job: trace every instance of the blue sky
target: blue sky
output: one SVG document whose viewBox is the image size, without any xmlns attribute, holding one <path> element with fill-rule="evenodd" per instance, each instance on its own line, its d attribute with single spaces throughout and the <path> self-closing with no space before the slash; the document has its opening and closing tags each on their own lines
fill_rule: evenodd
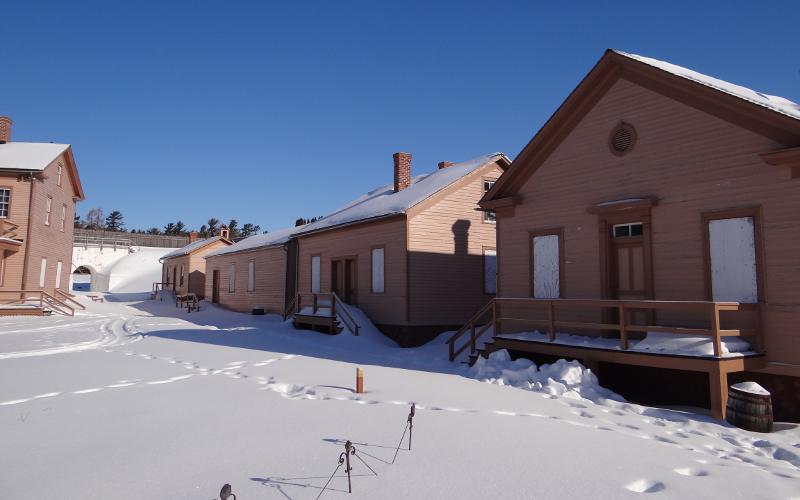
<svg viewBox="0 0 800 500">
<path fill-rule="evenodd" d="M 275 2 L 268 1 L 52 2 L 5 0 L 0 6 L 1 59 L 0 113 L 14 119 L 13 140 L 72 143 L 88 199 L 77 207 L 82 216 L 92 207 L 123 211 L 128 228 L 159 226 L 179 219 L 196 228 L 211 217 L 257 223 L 270 231 L 292 224 L 297 217 L 324 214 L 372 188 L 392 181 L 392 152 L 412 152 L 414 173 L 430 172 L 440 160 L 460 161 L 497 150 L 515 156 L 608 47 L 658 58 L 767 93 L 800 101 L 800 10 L 796 2 L 629 2 L 625 0 L 585 2 L 377 2 L 373 1 Z"/>
</svg>

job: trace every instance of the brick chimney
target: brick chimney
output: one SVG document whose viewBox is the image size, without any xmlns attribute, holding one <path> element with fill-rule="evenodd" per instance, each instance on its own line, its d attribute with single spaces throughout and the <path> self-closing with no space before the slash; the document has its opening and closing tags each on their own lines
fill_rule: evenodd
<svg viewBox="0 0 800 500">
<path fill-rule="evenodd" d="M 394 192 L 399 192 L 406 188 L 410 185 L 411 175 L 411 164 L 412 156 L 410 153 L 398 152 L 393 154 L 394 166 Z"/>
<path fill-rule="evenodd" d="M 438 163 L 438 167 L 439 169 L 443 169 L 448 167 L 455 164 L 454 163 L 454 162 L 447 161 L 443 161 Z"/>
<path fill-rule="evenodd" d="M 191 231 L 189 234 L 189 243 L 193 243 L 198 240 L 197 239 L 198 233 L 195 231 Z"/>
<path fill-rule="evenodd" d="M 4 116 L 0 116 L 0 144 L 6 143 L 11 141 L 11 136 L 12 120 L 8 117 Z"/>
</svg>

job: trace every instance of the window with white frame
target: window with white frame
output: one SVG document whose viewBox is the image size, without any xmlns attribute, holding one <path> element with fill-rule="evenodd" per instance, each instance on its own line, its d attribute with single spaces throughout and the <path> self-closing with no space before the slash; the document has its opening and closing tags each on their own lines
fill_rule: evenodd
<svg viewBox="0 0 800 500">
<path fill-rule="evenodd" d="M 11 190 L 7 188 L 0 188 L 0 218 L 8 218 L 9 213 Z"/>
<path fill-rule="evenodd" d="M 50 225 L 50 217 L 52 208 L 52 204 L 53 200 L 52 197 L 48 196 L 46 200 L 46 205 L 45 222 L 44 220 L 45 225 Z"/>
<path fill-rule="evenodd" d="M 62 180 L 63 166 L 60 162 L 57 167 L 57 184 L 58 186 L 62 186 Z"/>
<path fill-rule="evenodd" d="M 65 231 L 66 218 L 67 214 L 67 206 L 68 205 L 64 204 L 62 206 L 60 224 L 60 231 L 63 232 Z"/>
<path fill-rule="evenodd" d="M 555 234 L 535 235 L 532 240 L 532 281 L 533 283 L 532 290 L 534 298 L 559 298 L 560 294 L 560 248 L 559 235 Z"/>
<path fill-rule="evenodd" d="M 484 222 L 492 222 L 490 223 L 496 222 L 496 214 L 493 210 L 488 210 L 483 212 L 483 218 Z M 483 180 L 483 194 L 485 195 L 492 188 L 496 181 L 490 180 Z"/>
<path fill-rule="evenodd" d="M 255 264 L 253 259 L 248 262 L 248 277 L 247 288 L 248 292 L 253 292 L 255 283 L 254 281 L 255 275 Z"/>
<path fill-rule="evenodd" d="M 483 249 L 484 275 L 484 294 L 496 294 L 497 288 L 497 258 L 495 249 Z"/>
<path fill-rule="evenodd" d="M 708 220 L 709 253 L 712 295 L 712 301 L 729 301 L 745 303 L 758 303 L 758 281 L 754 217 L 741 217 L 735 218 Z"/>
<path fill-rule="evenodd" d="M 56 290 L 61 288 L 61 284 L 62 270 L 63 265 L 62 261 L 59 260 L 57 263 L 56 273 L 55 286 Z"/>
<path fill-rule="evenodd" d="M 374 293 L 385 293 L 385 250 L 382 246 L 378 248 L 373 248 L 371 252 L 372 291 Z"/>
<path fill-rule="evenodd" d="M 311 257 L 311 293 L 320 293 L 321 289 L 321 257 L 317 255 Z"/>
<path fill-rule="evenodd" d="M 235 291 L 235 274 L 236 270 L 235 263 L 231 263 L 229 267 L 228 279 L 229 283 L 229 293 L 234 293 Z"/>
<path fill-rule="evenodd" d="M 40 275 L 39 284 L 40 287 L 44 287 L 46 282 L 47 260 L 47 258 L 43 257 L 41 259 Z"/>
</svg>

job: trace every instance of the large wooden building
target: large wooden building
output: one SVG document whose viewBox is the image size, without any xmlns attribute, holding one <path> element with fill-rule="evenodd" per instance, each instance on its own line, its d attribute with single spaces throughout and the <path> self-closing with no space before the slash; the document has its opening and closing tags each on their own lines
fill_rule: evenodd
<svg viewBox="0 0 800 500">
<path fill-rule="evenodd" d="M 263 313 L 284 314 L 288 304 L 295 294 L 297 247 L 296 240 L 289 238 L 296 228 L 288 228 L 264 234 L 253 235 L 229 246 L 212 251 L 205 256 L 207 274 L 212 279 L 206 279 L 205 297 L 213 302 L 229 309 L 244 312 L 258 311 Z"/>
<path fill-rule="evenodd" d="M 634 385 L 659 384 L 657 392 L 646 386 L 638 392 L 647 403 L 694 403 L 692 392 L 699 388 L 716 417 L 723 416 L 728 384 L 745 379 L 756 380 L 772 392 L 777 419 L 800 419 L 800 197 L 800 106 L 785 99 L 766 95 L 665 62 L 609 50 L 514 161 L 480 203 L 484 209 L 496 211 L 498 235 L 498 297 L 482 312 L 494 328 L 494 339 L 485 350 L 504 348 L 536 355 L 577 358 L 600 370 L 600 380 L 636 392 Z M 475 325 L 487 322 L 475 317 L 452 344 L 454 355 L 463 347 L 475 349 Z"/>
<path fill-rule="evenodd" d="M 331 214 L 298 230 L 295 235 L 299 243 L 298 290 L 306 294 L 333 292 L 346 303 L 358 305 L 383 332 L 403 345 L 419 345 L 439 333 L 462 323 L 495 293 L 495 215 L 478 210 L 477 202 L 511 162 L 503 154 L 495 153 L 461 163 L 442 162 L 434 173 L 411 177 L 411 154 L 397 152 L 394 156 L 394 183 L 373 190 Z"/>
<path fill-rule="evenodd" d="M 229 237 L 229 232 L 227 228 L 222 228 L 218 235 L 198 240 L 195 232 L 190 233 L 190 244 L 170 252 L 159 259 L 162 264 L 162 281 L 164 288 L 174 291 L 177 295 L 194 294 L 200 299 L 204 298 L 206 287 L 206 263 L 205 256 L 214 251 L 224 248 L 233 244 Z"/>
<path fill-rule="evenodd" d="M 42 291 L 52 295 L 57 290 L 68 291 L 73 247 L 73 222 L 76 202 L 85 199 L 72 150 L 69 144 L 11 142 L 12 121 L 6 117 L 0 117 L 0 302 L 20 298 L 19 290 Z"/>
</svg>

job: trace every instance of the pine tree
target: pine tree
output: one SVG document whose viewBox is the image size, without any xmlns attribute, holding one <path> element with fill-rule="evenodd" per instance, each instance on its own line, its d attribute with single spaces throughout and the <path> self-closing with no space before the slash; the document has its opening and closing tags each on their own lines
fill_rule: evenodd
<svg viewBox="0 0 800 500">
<path fill-rule="evenodd" d="M 102 229 L 104 226 L 104 216 L 102 208 L 95 208 L 90 210 L 87 214 L 86 220 L 87 224 L 86 225 L 87 229 Z"/>
<path fill-rule="evenodd" d="M 219 231 L 219 225 L 220 221 L 216 218 L 212 218 L 207 221 L 208 226 L 207 231 L 207 236 L 212 237 L 217 235 Z"/>
<path fill-rule="evenodd" d="M 238 227 L 238 221 L 235 219 L 231 219 L 227 226 L 229 231 L 229 238 L 233 239 L 235 238 L 239 238 L 241 235 L 240 231 Z"/>
<path fill-rule="evenodd" d="M 204 224 L 203 224 L 198 232 L 198 236 L 202 238 L 207 238 L 208 236 L 208 230 L 206 225 Z"/>
<path fill-rule="evenodd" d="M 298 227 L 306 224 L 306 221 L 303 217 L 296 219 L 295 223 L 295 227 Z"/>
<path fill-rule="evenodd" d="M 259 233 L 261 229 L 260 225 L 255 225 L 251 223 L 246 223 L 242 226 L 241 233 L 241 237 L 247 237 Z"/>
<path fill-rule="evenodd" d="M 123 216 L 121 212 L 114 210 L 105 218 L 105 229 L 112 231 L 122 231 L 124 227 Z"/>
<path fill-rule="evenodd" d="M 175 233 L 175 224 L 171 222 L 167 224 L 164 227 L 163 233 L 166 235 L 174 235 Z"/>
<path fill-rule="evenodd" d="M 186 234 L 186 228 L 185 224 L 181 221 L 180 220 L 175 223 L 174 228 L 174 234 L 176 235 L 185 236 Z"/>
<path fill-rule="evenodd" d="M 156 235 L 162 234 L 159 228 L 155 227 L 151 227 L 151 228 L 147 230 L 147 234 Z"/>
</svg>

